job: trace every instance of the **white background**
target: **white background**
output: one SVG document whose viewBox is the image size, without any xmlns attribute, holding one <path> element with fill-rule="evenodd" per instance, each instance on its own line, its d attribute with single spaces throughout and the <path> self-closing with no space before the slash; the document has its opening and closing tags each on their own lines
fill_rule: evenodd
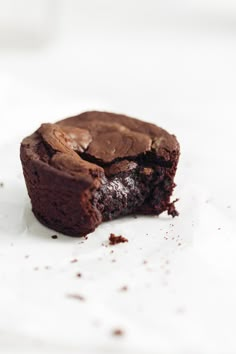
<svg viewBox="0 0 236 354">
<path fill-rule="evenodd" d="M 235 168 L 236 64 L 236 6 L 234 1 L 193 0 L 141 1 L 128 0 L 114 1 L 102 0 L 92 1 L 0 0 L 0 182 L 5 183 L 0 194 L 0 353 L 145 353 L 176 354 L 235 353 L 236 297 Z M 127 218 L 104 224 L 84 242 L 60 235 L 57 240 L 50 239 L 53 232 L 41 226 L 32 216 L 19 161 L 19 145 L 22 138 L 33 131 L 43 122 L 50 122 L 90 109 L 98 109 L 123 113 L 156 123 L 178 136 L 182 153 L 177 178 L 178 186 L 175 193 L 180 199 L 178 206 L 181 216 L 173 220 L 164 215 L 159 218 Z M 105 247 L 110 232 L 121 233 L 129 239 L 129 243 L 112 247 Z M 110 332 L 116 327 L 124 329 L 124 336 L 115 339 Z M 84 296 L 86 301 L 70 299 L 66 295 L 75 293 Z M 128 291 L 121 293 L 118 288 L 128 284 Z M 82 278 L 76 278 L 76 272 L 82 272 Z M 69 263 L 73 258 L 78 258 L 78 263 Z"/>
</svg>

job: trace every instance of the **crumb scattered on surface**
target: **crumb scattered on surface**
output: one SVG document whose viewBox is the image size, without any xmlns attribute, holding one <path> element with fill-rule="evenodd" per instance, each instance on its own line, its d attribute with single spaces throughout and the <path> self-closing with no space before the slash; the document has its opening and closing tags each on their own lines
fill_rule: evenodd
<svg viewBox="0 0 236 354">
<path fill-rule="evenodd" d="M 178 245 L 179 246 L 183 245 L 179 242 Z"/>
<path fill-rule="evenodd" d="M 88 238 L 87 234 L 85 237 L 84 235 L 84 239 L 87 240 Z"/>
<path fill-rule="evenodd" d="M 81 273 L 77 273 L 76 276 L 78 277 L 82 277 L 82 274 Z"/>
<path fill-rule="evenodd" d="M 52 267 L 48 266 L 43 267 L 47 270 L 52 269 L 50 268 Z"/>
<path fill-rule="evenodd" d="M 122 286 L 119 290 L 122 292 L 124 292 L 128 290 L 128 286 L 124 285 L 126 286 Z"/>
<path fill-rule="evenodd" d="M 147 264 L 148 262 L 149 261 L 145 260 L 144 259 L 143 264 Z"/>
<path fill-rule="evenodd" d="M 221 227 L 218 227 L 218 230 L 221 230 Z"/>
<path fill-rule="evenodd" d="M 51 238 L 53 239 L 57 239 L 59 237 L 56 235 L 52 235 Z"/>
<path fill-rule="evenodd" d="M 4 183 L 2 182 L 0 182 L 0 188 L 3 187 L 4 187 Z"/>
<path fill-rule="evenodd" d="M 78 262 L 78 259 L 74 258 L 76 259 L 72 259 L 70 262 L 70 263 L 74 263 Z"/>
<path fill-rule="evenodd" d="M 116 261 L 116 259 L 112 259 L 112 261 L 110 262 L 115 263 Z"/>
<path fill-rule="evenodd" d="M 172 215 L 170 216 L 175 217 L 179 215 L 179 213 L 176 209 L 175 204 L 179 199 L 175 199 L 173 202 L 169 203 L 167 207 L 167 211 L 168 215 Z"/>
<path fill-rule="evenodd" d="M 117 329 L 119 328 L 115 329 L 112 331 L 112 335 L 117 336 L 123 336 L 124 335 L 124 331 L 121 329 Z"/>
<path fill-rule="evenodd" d="M 86 301 L 85 300 L 84 296 L 83 296 L 79 294 L 68 294 L 67 297 L 70 298 L 82 301 Z"/>
<path fill-rule="evenodd" d="M 114 250 L 111 250 L 110 252 L 111 254 L 114 253 Z"/>
<path fill-rule="evenodd" d="M 29 255 L 25 255 L 25 257 L 23 258 L 28 259 L 29 257 Z"/>
<path fill-rule="evenodd" d="M 116 244 L 128 242 L 128 239 L 121 235 L 117 236 L 115 234 L 111 233 L 109 239 L 109 244 L 112 245 L 116 245 Z"/>
<path fill-rule="evenodd" d="M 40 269 L 38 267 L 34 267 L 34 271 L 38 271 Z"/>
</svg>

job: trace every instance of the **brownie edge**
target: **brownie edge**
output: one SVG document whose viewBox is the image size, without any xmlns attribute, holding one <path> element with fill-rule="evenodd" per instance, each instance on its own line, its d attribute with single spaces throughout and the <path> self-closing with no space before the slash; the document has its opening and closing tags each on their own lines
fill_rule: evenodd
<svg viewBox="0 0 236 354">
<path fill-rule="evenodd" d="M 134 213 L 139 214 L 152 214 L 157 215 L 165 211 L 173 215 L 177 215 L 174 204 L 170 203 L 170 198 L 175 186 L 174 179 L 180 152 L 179 144 L 175 136 L 170 134 L 163 129 L 152 124 L 122 115 L 105 112 L 86 112 L 76 116 L 65 119 L 54 124 L 44 124 L 34 133 L 21 142 L 20 155 L 26 184 L 32 207 L 33 213 L 40 222 L 50 228 L 67 235 L 76 236 L 83 236 L 94 231 L 101 222 Z"/>
</svg>

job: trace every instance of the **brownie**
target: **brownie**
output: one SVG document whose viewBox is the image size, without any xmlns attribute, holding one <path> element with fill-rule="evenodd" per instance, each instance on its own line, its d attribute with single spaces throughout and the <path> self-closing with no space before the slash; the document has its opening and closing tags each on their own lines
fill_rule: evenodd
<svg viewBox="0 0 236 354">
<path fill-rule="evenodd" d="M 32 206 L 33 213 L 41 223 L 55 230 L 68 235 L 77 236 L 83 236 L 93 231 L 101 222 L 130 214 L 150 214 L 157 215 L 165 211 L 173 216 L 177 215 L 174 204 L 169 201 L 175 185 L 174 181 L 179 155 L 179 145 L 175 136 L 155 125 L 122 115 L 112 113 L 92 111 L 62 120 L 54 124 L 44 124 L 34 133 L 22 141 L 21 148 L 21 158 L 25 180 Z"/>
</svg>

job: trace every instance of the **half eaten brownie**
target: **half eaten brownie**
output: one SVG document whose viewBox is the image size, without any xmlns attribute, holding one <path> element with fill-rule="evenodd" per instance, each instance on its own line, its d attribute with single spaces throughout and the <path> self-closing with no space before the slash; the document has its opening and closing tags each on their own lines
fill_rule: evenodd
<svg viewBox="0 0 236 354">
<path fill-rule="evenodd" d="M 21 158 L 25 180 L 32 205 L 33 212 L 40 222 L 53 229 L 62 233 L 75 236 L 83 236 L 93 231 L 103 221 L 134 213 L 157 215 L 165 211 L 174 216 L 178 215 L 173 203 L 170 203 L 170 197 L 175 186 L 174 180 L 179 156 L 179 145 L 175 137 L 159 127 L 145 122 L 122 115 L 111 113 L 94 111 L 85 113 L 60 121 L 55 124 L 44 124 L 32 135 L 24 139 L 21 145 Z"/>
</svg>

